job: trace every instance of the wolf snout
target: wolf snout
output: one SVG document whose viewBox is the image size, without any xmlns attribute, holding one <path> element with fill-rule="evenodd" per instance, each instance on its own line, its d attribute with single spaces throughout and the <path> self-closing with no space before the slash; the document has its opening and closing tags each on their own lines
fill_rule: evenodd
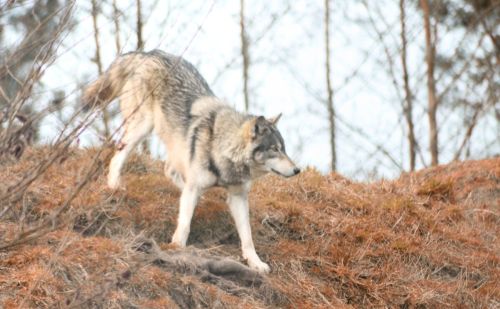
<svg viewBox="0 0 500 309">
<path fill-rule="evenodd" d="M 301 169 L 299 167 L 295 167 L 293 170 L 294 175 L 296 175 L 300 173 Z"/>
</svg>

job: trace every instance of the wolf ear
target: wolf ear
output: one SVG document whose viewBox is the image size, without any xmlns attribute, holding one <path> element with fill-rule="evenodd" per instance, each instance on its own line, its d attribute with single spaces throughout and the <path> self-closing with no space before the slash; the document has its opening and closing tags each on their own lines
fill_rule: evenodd
<svg viewBox="0 0 500 309">
<path fill-rule="evenodd" d="M 273 117 L 269 119 L 267 120 L 274 125 L 276 125 L 280 119 L 282 115 L 282 113 L 279 113 L 279 114 L 274 117 Z"/>
<path fill-rule="evenodd" d="M 260 116 L 255 119 L 254 124 L 251 130 L 251 135 L 253 140 L 254 139 L 259 135 L 262 135 L 269 129 L 265 127 L 266 119 L 262 116 Z"/>
</svg>

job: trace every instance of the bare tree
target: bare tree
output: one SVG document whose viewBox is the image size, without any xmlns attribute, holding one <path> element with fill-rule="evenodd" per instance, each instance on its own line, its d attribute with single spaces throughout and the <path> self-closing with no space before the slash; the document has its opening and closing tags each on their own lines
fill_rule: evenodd
<svg viewBox="0 0 500 309">
<path fill-rule="evenodd" d="M 437 106 L 438 104 L 436 96 L 436 91 L 434 75 L 435 59 L 435 48 L 436 38 L 432 37 L 429 2 L 428 0 L 419 0 L 423 11 L 426 47 L 427 78 L 428 104 L 429 136 L 431 160 L 431 165 L 436 166 L 438 163 L 438 136 L 436 116 L 437 112 Z"/>
<path fill-rule="evenodd" d="M 94 37 L 95 49 L 95 53 L 93 61 L 97 66 L 99 76 L 103 71 L 102 67 L 102 63 L 100 53 L 99 31 L 99 28 L 97 22 L 97 17 L 99 13 L 99 9 L 97 5 L 96 0 L 91 0 L 92 7 L 91 11 L 93 24 Z"/>
<path fill-rule="evenodd" d="M 137 50 L 139 51 L 143 50 L 144 46 L 143 35 L 143 28 L 142 9 L 142 5 L 141 0 L 136 0 L 136 24 Z M 146 154 L 150 154 L 149 144 L 148 142 L 149 138 L 145 138 L 141 144 L 142 152 Z"/>
<path fill-rule="evenodd" d="M 99 14 L 99 8 L 96 0 L 91 0 L 91 4 L 92 6 L 91 11 L 93 26 L 94 37 L 95 47 L 95 53 L 93 61 L 94 61 L 97 67 L 99 76 L 103 73 L 103 68 L 102 64 L 100 51 L 99 32 L 99 28 L 97 22 L 97 18 Z M 109 114 L 106 107 L 102 108 L 103 113 L 102 116 L 102 120 L 104 127 L 104 135 L 107 140 L 110 136 L 109 119 Z"/>
<path fill-rule="evenodd" d="M 119 22 L 120 13 L 115 0 L 112 1 L 113 11 L 113 20 L 115 28 L 115 45 L 117 53 L 118 54 L 122 53 L 121 52 L 120 32 L 120 20 Z"/>
<path fill-rule="evenodd" d="M 27 146 L 35 142 L 39 127 L 40 120 L 45 116 L 54 111 L 58 111 L 60 100 L 37 111 L 34 107 L 35 102 L 40 108 L 40 103 L 35 100 L 34 88 L 42 85 L 41 80 L 49 66 L 55 61 L 58 49 L 64 37 L 72 28 L 73 23 L 72 18 L 73 6 L 72 2 L 61 3 L 57 1 L 44 2 L 40 1 L 33 3 L 27 3 L 18 14 L 10 16 L 0 14 L 0 42 L 2 38 L 3 30 L 7 28 L 26 31 L 23 39 L 13 45 L 1 43 L 3 48 L 0 49 L 0 160 L 12 158 L 20 158 Z M 8 9 L 15 4 L 12 2 L 1 8 Z M 9 23 L 5 23 L 4 18 L 8 18 Z"/>
<path fill-rule="evenodd" d="M 249 111 L 249 97 L 248 82 L 249 78 L 248 75 L 250 63 L 248 48 L 248 39 L 246 31 L 245 12 L 245 0 L 240 0 L 240 28 L 241 48 L 241 52 L 243 63 L 243 89 L 244 99 L 245 111 Z"/>
<path fill-rule="evenodd" d="M 137 39 L 137 50 L 142 50 L 144 47 L 143 36 L 142 34 L 143 30 L 142 11 L 142 7 L 141 0 L 136 0 L 136 13 L 137 17 L 136 21 L 137 21 L 136 29 Z"/>
<path fill-rule="evenodd" d="M 403 74 L 403 82 L 404 86 L 405 96 L 403 107 L 403 112 L 407 122 L 408 130 L 409 157 L 410 161 L 410 171 L 415 171 L 416 147 L 416 141 L 414 131 L 413 115 L 413 110 L 412 93 L 409 84 L 409 80 L 407 62 L 407 48 L 406 27 L 405 0 L 400 0 L 400 13 L 401 35 L 401 59 Z"/>
<path fill-rule="evenodd" d="M 336 171 L 336 160 L 335 131 L 335 112 L 333 98 L 333 91 L 330 74 L 331 76 L 330 41 L 330 5 L 329 0 L 324 0 L 324 14 L 325 40 L 326 72 L 327 106 L 329 125 L 329 135 L 330 141 L 331 159 L 330 166 L 332 171 Z"/>
<path fill-rule="evenodd" d="M 69 17 L 59 13 L 66 12 L 66 8 L 73 6 L 71 2 L 53 1 L 36 1 L 32 2 L 22 1 L 3 1 L 0 8 L 0 134 L 2 130 L 2 122 L 8 127 L 14 119 L 20 120 L 19 116 L 23 118 L 32 118 L 35 114 L 36 106 L 41 107 L 40 102 L 31 94 L 24 99 L 20 100 L 20 94 L 27 95 L 26 90 L 32 90 L 34 86 L 45 87 L 37 80 L 32 84 L 29 80 L 37 63 L 46 57 L 52 59 L 52 55 L 47 54 L 53 51 L 52 45 L 60 39 L 60 33 L 54 32 L 60 30 L 61 22 L 65 21 L 64 32 L 71 30 L 73 23 Z M 18 33 L 24 33 L 24 35 L 16 38 L 15 42 L 10 43 L 6 34 L 11 31 Z M 38 134 L 38 127 L 37 123 L 29 122 L 35 132 L 33 142 Z M 18 110 L 15 104 L 19 101 L 23 101 Z M 27 87 L 27 83 L 33 86 Z"/>
</svg>

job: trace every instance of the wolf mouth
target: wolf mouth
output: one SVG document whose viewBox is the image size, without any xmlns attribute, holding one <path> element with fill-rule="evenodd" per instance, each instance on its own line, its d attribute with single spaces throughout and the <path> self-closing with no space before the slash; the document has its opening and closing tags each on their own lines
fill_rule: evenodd
<svg viewBox="0 0 500 309">
<path fill-rule="evenodd" d="M 291 177 L 292 176 L 288 176 L 284 174 L 283 174 L 272 168 L 271 167 L 271 171 L 274 172 L 274 173 L 287 178 Z"/>
</svg>

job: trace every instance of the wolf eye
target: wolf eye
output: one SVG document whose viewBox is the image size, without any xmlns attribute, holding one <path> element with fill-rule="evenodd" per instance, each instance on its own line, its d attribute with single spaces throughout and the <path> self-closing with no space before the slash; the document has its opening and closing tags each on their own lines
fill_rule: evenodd
<svg viewBox="0 0 500 309">
<path fill-rule="evenodd" d="M 280 151 L 279 150 L 277 145 L 273 145 L 272 147 L 271 145 L 271 150 L 276 152 Z"/>
</svg>

